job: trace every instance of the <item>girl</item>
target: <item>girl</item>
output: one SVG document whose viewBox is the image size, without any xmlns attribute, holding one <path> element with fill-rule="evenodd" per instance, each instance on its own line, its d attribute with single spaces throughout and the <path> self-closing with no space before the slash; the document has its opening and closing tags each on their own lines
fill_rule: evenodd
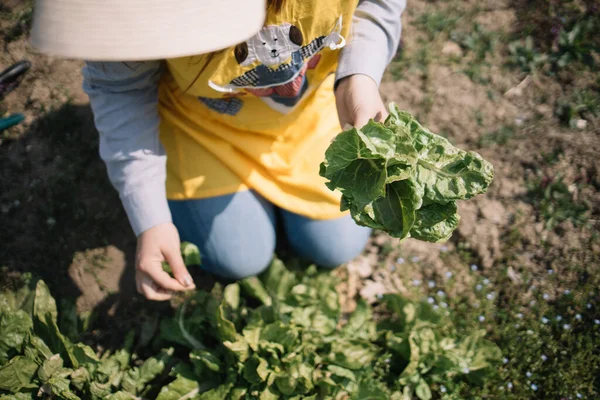
<svg viewBox="0 0 600 400">
<path fill-rule="evenodd" d="M 238 279 L 259 273 L 269 265 L 275 247 L 276 221 L 280 218 L 289 243 L 299 256 L 325 267 L 333 267 L 348 262 L 363 250 L 371 230 L 355 225 L 350 216 L 339 212 L 340 195 L 327 189 L 318 173 L 325 149 L 346 124 L 361 126 L 371 118 L 382 119 L 386 112 L 377 88 L 384 71 L 397 49 L 401 32 L 400 19 L 406 0 L 269 0 L 266 21 L 260 32 L 248 40 L 233 47 L 202 55 L 141 62 L 87 62 L 84 68 L 84 89 L 89 96 L 100 138 L 100 155 L 106 164 L 110 179 L 119 194 L 138 241 L 136 278 L 138 291 L 151 300 L 169 300 L 172 291 L 194 289 L 194 284 L 179 254 L 180 240 L 194 242 L 201 250 L 204 268 L 222 277 Z M 175 279 L 162 271 L 161 264 L 164 259 L 171 265 Z M 223 29 L 227 29 L 227 15 L 222 16 Z"/>
</svg>

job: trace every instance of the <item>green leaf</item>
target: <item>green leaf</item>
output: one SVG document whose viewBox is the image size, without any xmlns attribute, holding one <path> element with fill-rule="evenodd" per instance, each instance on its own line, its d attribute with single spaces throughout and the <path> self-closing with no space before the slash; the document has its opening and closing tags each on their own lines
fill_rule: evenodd
<svg viewBox="0 0 600 400">
<path fill-rule="evenodd" d="M 421 400 L 429 400 L 432 398 L 432 394 L 428 384 L 426 382 L 422 377 L 415 388 L 415 393 L 417 397 Z"/>
<path fill-rule="evenodd" d="M 239 284 L 235 283 L 225 286 L 224 292 L 223 299 L 228 306 L 233 310 L 238 310 L 240 303 L 240 289 Z"/>
<path fill-rule="evenodd" d="M 205 392 L 201 394 L 198 398 L 198 400 L 219 400 L 226 399 L 230 393 L 231 389 L 233 385 L 231 383 L 227 384 L 223 384 L 218 387 Z"/>
<path fill-rule="evenodd" d="M 281 300 L 285 298 L 289 293 L 292 287 L 298 283 L 297 279 L 294 273 L 288 270 L 282 261 L 275 258 L 272 262 L 267 270 L 263 274 L 261 277 L 264 283 L 264 285 L 268 293 Z"/>
<path fill-rule="evenodd" d="M 4 364 L 12 357 L 20 353 L 21 353 L 23 344 L 26 340 L 29 333 L 33 327 L 33 323 L 30 316 L 24 310 L 14 310 L 16 311 L 7 312 L 0 315 L 0 365 Z"/>
<path fill-rule="evenodd" d="M 57 354 L 44 361 L 38 370 L 37 374 L 39 378 L 42 382 L 47 382 L 54 374 L 56 372 L 63 367 L 63 359 Z"/>
<path fill-rule="evenodd" d="M 24 388 L 32 387 L 32 381 L 38 369 L 38 365 L 32 360 L 22 356 L 17 356 L 13 358 L 6 364 L 0 367 L 0 389 L 15 393 Z"/>
<path fill-rule="evenodd" d="M 276 342 L 284 347 L 290 353 L 298 344 L 298 330 L 291 327 L 291 326 L 280 321 L 279 321 L 266 325 L 262 330 L 260 336 L 260 341 L 272 342 Z"/>
<path fill-rule="evenodd" d="M 224 370 L 222 362 L 219 358 L 209 351 L 207 350 L 193 350 L 189 356 L 191 361 L 195 367 L 195 372 L 197 376 L 202 376 L 203 371 L 216 372 L 221 372 Z"/>
<path fill-rule="evenodd" d="M 329 359 L 331 363 L 353 370 L 356 370 L 364 368 L 369 368 L 378 351 L 377 347 L 368 341 L 364 340 L 354 340 L 343 339 L 339 340 L 336 340 L 331 343 L 331 351 L 329 355 Z"/>
<path fill-rule="evenodd" d="M 236 330 L 235 325 L 231 321 L 227 319 L 225 309 L 225 305 L 221 304 L 218 308 L 217 315 L 216 314 L 217 329 L 219 334 L 219 338 L 223 341 L 236 341 Z"/>
<path fill-rule="evenodd" d="M 493 179 L 493 166 L 476 153 L 463 151 L 454 147 L 446 139 L 427 130 L 409 113 L 399 110 L 395 104 L 390 104 L 390 115 L 384 123 L 370 122 L 359 130 L 355 128 L 340 133 L 326 150 L 325 159 L 320 168 L 320 175 L 329 180 L 326 184 L 331 190 L 342 191 L 341 211 L 349 209 L 357 224 L 383 230 L 394 237 L 402 239 L 410 236 L 421 240 L 440 242 L 447 240 L 458 225 L 459 220 L 454 201 L 469 199 L 486 191 Z"/>
<path fill-rule="evenodd" d="M 53 396 L 56 398 L 63 400 L 80 400 L 80 397 L 71 391 L 69 387 L 70 383 L 68 377 L 68 371 L 63 374 L 56 374 L 49 379 L 47 383 Z"/>
<path fill-rule="evenodd" d="M 0 395 L 0 400 L 33 400 L 37 398 L 35 397 L 34 397 L 33 393 L 14 393 L 16 394 L 6 395 Z"/>
<path fill-rule="evenodd" d="M 176 379 L 161 389 L 156 399 L 157 400 L 179 400 L 183 398 L 188 399 L 193 399 L 198 394 L 200 389 L 198 384 L 195 380 L 179 375 L 178 375 Z"/>
<path fill-rule="evenodd" d="M 359 382 L 358 389 L 355 394 L 353 394 L 351 398 L 354 400 L 389 400 L 390 396 L 388 392 L 384 386 L 380 383 L 372 379 L 364 379 Z"/>
<path fill-rule="evenodd" d="M 181 251 L 182 257 L 186 266 L 197 266 L 201 265 L 201 255 L 199 250 L 197 246 L 192 243 L 187 242 L 183 242 L 181 245 Z"/>
<path fill-rule="evenodd" d="M 258 384 L 266 381 L 271 371 L 270 371 L 268 367 L 268 363 L 265 359 L 261 357 L 254 353 L 247 361 L 244 366 L 243 377 L 249 382 L 253 384 Z"/>
<path fill-rule="evenodd" d="M 263 303 L 264 305 L 269 306 L 272 304 L 272 299 L 266 290 L 263 284 L 257 277 L 253 276 L 244 279 L 239 282 L 240 287 L 249 295 L 255 298 Z"/>
<path fill-rule="evenodd" d="M 247 342 L 240 338 L 241 339 L 233 342 L 227 341 L 223 342 L 223 345 L 231 351 L 238 361 L 244 362 L 249 358 L 250 350 Z"/>
<path fill-rule="evenodd" d="M 123 391 L 119 391 L 115 393 L 111 395 L 110 394 L 109 400 L 138 400 L 138 398 L 134 395 L 128 392 Z"/>
<path fill-rule="evenodd" d="M 443 242 L 447 241 L 458 226 L 460 218 L 457 212 L 457 207 L 455 202 L 450 202 L 444 205 L 435 203 L 424 206 L 416 212 L 415 222 L 410 231 L 410 237 L 420 240 L 432 242 Z"/>
<path fill-rule="evenodd" d="M 68 360 L 71 366 L 78 367 L 78 363 L 71 350 L 72 344 L 60 331 L 57 324 L 57 312 L 56 303 L 54 299 L 51 295 L 47 286 L 41 279 L 36 286 L 33 307 L 33 321 L 34 331 L 51 350 L 54 354 L 59 353 L 64 360 Z"/>
</svg>

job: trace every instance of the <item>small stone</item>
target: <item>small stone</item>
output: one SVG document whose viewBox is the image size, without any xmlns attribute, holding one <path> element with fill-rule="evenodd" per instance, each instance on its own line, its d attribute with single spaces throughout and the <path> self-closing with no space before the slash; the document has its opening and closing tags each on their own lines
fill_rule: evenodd
<svg viewBox="0 0 600 400">
<path fill-rule="evenodd" d="M 584 119 L 578 119 L 575 123 L 576 128 L 582 130 L 586 129 L 587 125 L 588 125 L 588 121 Z"/>
<path fill-rule="evenodd" d="M 456 43 L 452 41 L 446 41 L 443 46 L 441 51 L 443 55 L 449 56 L 452 57 L 459 58 L 463 56 L 463 51 L 460 46 Z"/>
</svg>

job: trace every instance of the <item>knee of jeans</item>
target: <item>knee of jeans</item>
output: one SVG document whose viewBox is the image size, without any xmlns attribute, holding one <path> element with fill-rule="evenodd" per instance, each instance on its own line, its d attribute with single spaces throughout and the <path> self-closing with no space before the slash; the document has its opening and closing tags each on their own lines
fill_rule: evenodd
<svg viewBox="0 0 600 400">
<path fill-rule="evenodd" d="M 232 249 L 232 250 L 219 254 L 216 260 L 207 263 L 209 271 L 219 276 L 230 279 L 237 280 L 243 279 L 252 276 L 258 275 L 266 270 L 272 261 L 274 249 L 268 249 L 267 246 L 263 249 L 253 249 L 252 253 L 248 254 L 242 251 Z"/>
</svg>

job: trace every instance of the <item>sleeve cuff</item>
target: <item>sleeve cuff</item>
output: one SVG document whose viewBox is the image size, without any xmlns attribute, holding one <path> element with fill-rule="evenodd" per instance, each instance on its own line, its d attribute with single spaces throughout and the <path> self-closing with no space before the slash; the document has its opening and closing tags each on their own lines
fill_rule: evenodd
<svg viewBox="0 0 600 400">
<path fill-rule="evenodd" d="M 336 74 L 336 84 L 340 80 L 351 75 L 360 74 L 366 75 L 372 78 L 379 87 L 388 62 L 388 55 L 386 51 L 376 51 L 378 47 L 369 41 L 350 41 L 342 50 Z"/>
<path fill-rule="evenodd" d="M 122 203 L 129 219 L 130 224 L 136 236 L 153 227 L 162 223 L 172 222 L 171 215 L 166 195 L 166 187 L 160 185 L 144 185 L 131 192 L 126 196 L 121 197 Z"/>
</svg>

